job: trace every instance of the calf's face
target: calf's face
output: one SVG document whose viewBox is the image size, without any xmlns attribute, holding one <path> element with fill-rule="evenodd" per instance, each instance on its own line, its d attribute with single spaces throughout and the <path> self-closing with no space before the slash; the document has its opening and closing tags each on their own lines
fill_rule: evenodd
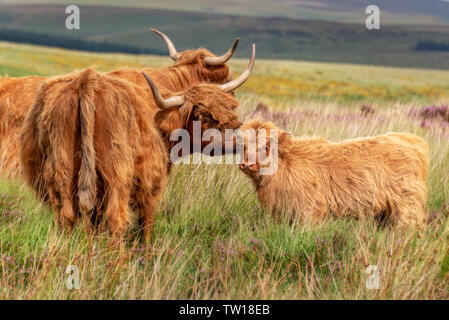
<svg viewBox="0 0 449 320">
<path fill-rule="evenodd" d="M 276 173 L 278 167 L 279 157 L 283 155 L 284 150 L 282 146 L 285 142 L 289 134 L 281 130 L 270 122 L 262 122 L 257 120 L 253 120 L 241 126 L 241 135 L 240 135 L 243 147 L 241 163 L 239 166 L 240 170 L 254 179 L 259 179 L 261 175 L 271 175 Z"/>
</svg>

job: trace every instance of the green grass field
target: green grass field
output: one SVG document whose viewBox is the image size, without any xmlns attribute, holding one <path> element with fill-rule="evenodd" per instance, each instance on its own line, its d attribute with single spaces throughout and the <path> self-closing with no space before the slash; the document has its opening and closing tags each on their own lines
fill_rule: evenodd
<svg viewBox="0 0 449 320">
<path fill-rule="evenodd" d="M 342 220 L 331 218 L 319 225 L 313 225 L 276 221 L 260 208 L 251 183 L 234 165 L 175 165 L 160 203 L 150 246 L 144 247 L 131 239 L 118 246 L 109 237 L 108 233 L 90 234 L 81 223 L 72 235 L 60 230 L 54 223 L 51 211 L 38 202 L 31 191 L 22 182 L 0 179 L 0 299 L 229 299 L 449 299 L 449 125 L 443 120 L 434 119 L 424 122 L 417 111 L 423 106 L 448 104 L 449 100 L 449 72 L 445 71 L 286 61 L 257 60 L 253 75 L 236 96 L 241 103 L 239 114 L 245 120 L 255 117 L 254 110 L 259 102 L 267 103 L 269 110 L 261 116 L 298 135 L 316 135 L 337 141 L 348 138 L 381 134 L 391 131 L 404 131 L 419 135 L 429 143 L 431 151 L 428 206 L 429 222 L 423 234 L 375 226 L 374 221 Z M 104 71 L 126 66 L 162 66 L 170 63 L 168 57 L 98 54 L 84 53 L 40 47 L 0 43 L 0 74 L 14 76 L 29 74 L 54 75 L 93 65 Z M 380 290 L 368 290 L 364 284 L 368 276 L 365 272 L 368 265 L 378 265 L 380 272 Z M 80 290 L 68 290 L 66 268 L 70 265 L 78 266 L 80 273 Z M 246 66 L 247 60 L 236 59 L 230 64 L 236 75 Z M 375 114 L 363 116 L 359 109 L 365 104 L 373 106 Z"/>
</svg>

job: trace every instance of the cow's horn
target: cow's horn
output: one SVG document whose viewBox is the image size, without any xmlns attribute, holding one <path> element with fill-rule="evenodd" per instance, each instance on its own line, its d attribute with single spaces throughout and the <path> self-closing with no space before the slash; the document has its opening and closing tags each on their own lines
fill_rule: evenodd
<svg viewBox="0 0 449 320">
<path fill-rule="evenodd" d="M 230 49 L 224 54 L 222 56 L 216 57 L 206 57 L 204 60 L 205 64 L 211 66 L 217 66 L 225 64 L 233 55 L 237 47 L 240 38 L 237 38 L 234 42 Z"/>
<path fill-rule="evenodd" d="M 169 109 L 176 108 L 182 105 L 185 101 L 185 97 L 182 95 L 180 95 L 168 98 L 169 99 L 164 99 L 161 95 L 157 87 L 150 77 L 143 71 L 142 72 L 142 73 L 147 81 L 152 91 L 155 101 L 157 105 L 160 109 Z"/>
<path fill-rule="evenodd" d="M 237 78 L 227 83 L 223 84 L 219 86 L 222 91 L 229 92 L 234 90 L 241 86 L 242 84 L 246 82 L 249 77 L 254 66 L 256 50 L 256 47 L 254 43 L 252 46 L 252 54 L 251 59 L 248 66 L 244 72 Z"/>
<path fill-rule="evenodd" d="M 179 56 L 175 47 L 173 43 L 169 38 L 168 36 L 156 29 L 152 28 L 150 29 L 157 34 L 165 41 L 168 48 L 170 57 L 175 61 L 179 58 Z"/>
</svg>

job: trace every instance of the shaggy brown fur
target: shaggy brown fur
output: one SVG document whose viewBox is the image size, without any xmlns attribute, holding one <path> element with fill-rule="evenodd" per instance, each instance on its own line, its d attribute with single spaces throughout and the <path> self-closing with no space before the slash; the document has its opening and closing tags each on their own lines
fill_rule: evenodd
<svg viewBox="0 0 449 320">
<path fill-rule="evenodd" d="M 13 177 L 19 170 L 20 163 L 18 155 L 19 133 L 27 112 L 31 108 L 34 97 L 38 87 L 43 80 L 43 77 L 30 76 L 21 78 L 3 78 L 0 82 L 0 172 L 8 177 Z"/>
<path fill-rule="evenodd" d="M 257 161 L 253 164 L 248 163 L 248 155 L 245 151 L 244 161 L 240 168 L 253 179 L 260 202 L 268 209 L 275 213 L 286 211 L 299 214 L 301 217 L 319 220 L 330 214 L 340 217 L 353 216 L 360 218 L 370 216 L 378 217 L 383 214 L 398 226 L 418 226 L 424 224 L 426 217 L 425 211 L 427 194 L 428 147 L 425 141 L 414 135 L 406 133 L 391 133 L 380 136 L 347 140 L 337 143 L 318 138 L 294 138 L 269 122 L 251 121 L 242 126 L 242 130 L 262 128 L 268 131 L 267 138 L 268 152 L 275 136 L 270 140 L 270 130 L 278 129 L 278 171 L 273 175 L 260 175 L 259 170 L 262 165 Z M 245 143 L 245 150 L 248 150 L 248 137 Z M 269 162 L 273 160 L 268 156 Z"/>
<path fill-rule="evenodd" d="M 235 110 L 239 103 L 231 94 L 222 92 L 217 85 L 199 84 L 184 92 L 187 101 L 178 108 L 167 110 L 158 109 L 149 88 L 143 88 L 122 80 L 89 70 L 45 81 L 39 90 L 33 108 L 26 117 L 20 139 L 20 154 L 26 180 L 38 193 L 41 198 L 50 202 L 54 210 L 56 220 L 72 228 L 77 216 L 86 215 L 92 211 L 100 213 L 104 210 L 108 225 L 114 235 L 122 235 L 129 221 L 129 201 L 143 219 L 144 237 L 148 238 L 157 201 L 169 168 L 168 153 L 173 145 L 169 140 L 171 132 L 176 129 L 191 129 L 194 120 L 201 121 L 203 130 L 214 128 L 223 129 L 240 127 Z M 174 95 L 166 90 L 163 95 Z"/>
<path fill-rule="evenodd" d="M 0 173 L 9 177 L 17 177 L 21 175 L 19 167 L 18 144 L 18 135 L 24 119 L 27 113 L 32 106 L 39 85 L 48 78 L 42 77 L 26 77 L 22 78 L 7 78 L 0 82 Z M 158 69 L 150 68 L 144 69 L 152 78 L 160 89 L 166 89 L 174 91 L 182 91 L 199 82 L 222 83 L 229 81 L 231 77 L 230 71 L 227 65 L 217 66 L 211 67 L 204 64 L 204 57 L 215 56 L 206 49 L 201 48 L 196 50 L 190 50 L 180 53 L 180 56 L 173 66 L 166 67 Z M 107 73 L 107 75 L 130 81 L 132 83 L 146 88 L 147 83 L 143 76 L 140 69 L 121 69 Z"/>
<path fill-rule="evenodd" d="M 201 121 L 201 131 L 209 129 L 218 129 L 224 134 L 224 129 L 238 129 L 241 125 L 236 110 L 239 105 L 238 101 L 232 94 L 222 92 L 217 85 L 207 84 L 202 83 L 193 86 L 189 90 L 176 93 L 170 93 L 170 91 L 160 91 L 165 99 L 174 95 L 182 94 L 186 97 L 186 101 L 181 107 L 168 110 L 158 110 L 155 115 L 155 122 L 166 142 L 169 152 L 176 142 L 170 142 L 170 134 L 177 129 L 184 129 L 188 130 L 191 138 L 193 138 L 193 121 Z M 156 108 L 154 100 L 150 99 L 149 108 Z M 225 140 L 223 136 L 222 143 L 223 153 Z M 206 142 L 202 144 L 203 149 L 208 143 Z"/>
<path fill-rule="evenodd" d="M 148 68 L 143 69 L 152 79 L 157 84 L 159 89 L 167 89 L 175 92 L 184 90 L 195 83 L 204 82 L 220 84 L 231 80 L 231 75 L 229 67 L 225 64 L 220 66 L 207 66 L 204 62 L 205 57 L 216 56 L 206 49 L 201 48 L 196 50 L 190 50 L 180 53 L 180 56 L 172 66 L 158 69 Z M 125 79 L 137 85 L 146 87 L 147 83 L 142 74 L 142 69 L 134 69 L 124 68 L 109 73 L 109 75 Z"/>
<path fill-rule="evenodd" d="M 50 202 L 57 221 L 64 224 L 71 229 L 78 215 L 87 215 L 91 212 L 105 211 L 106 222 L 114 235 L 122 235 L 126 229 L 130 220 L 130 204 L 137 212 L 146 238 L 154 219 L 154 213 L 161 190 L 165 184 L 168 160 L 165 145 L 154 123 L 152 115 L 147 112 L 147 104 L 135 90 L 133 84 L 89 70 L 56 78 L 44 82 L 37 94 L 36 100 L 24 123 L 21 136 L 20 153 L 26 179 L 42 198 Z"/>
</svg>

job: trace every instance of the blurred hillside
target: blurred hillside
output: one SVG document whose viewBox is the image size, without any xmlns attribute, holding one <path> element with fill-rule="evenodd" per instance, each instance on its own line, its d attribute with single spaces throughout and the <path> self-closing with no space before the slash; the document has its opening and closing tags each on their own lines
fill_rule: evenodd
<svg viewBox="0 0 449 320">
<path fill-rule="evenodd" d="M 169 0 L 153 0 L 149 1 L 141 0 L 78 0 L 75 4 L 84 5 L 113 6 L 143 8 L 161 9 L 221 14 L 268 17 L 285 17 L 295 19 L 308 19 L 359 23 L 364 21 L 363 13 L 368 5 L 375 4 L 381 8 L 383 22 L 391 24 L 434 24 L 449 23 L 449 3 L 441 0 L 378 0 L 374 2 L 370 0 Z M 19 4 L 74 4 L 73 0 L 0 0 L 0 3 Z"/>
<path fill-rule="evenodd" d="M 80 5 L 81 15 L 81 29 L 69 31 L 65 27 L 66 14 L 64 5 L 18 5 L 2 4 L 0 8 L 0 30 L 32 32 L 39 42 L 30 42 L 45 45 L 53 45 L 40 41 L 48 36 L 65 37 L 67 41 L 74 39 L 92 42 L 89 46 L 98 47 L 98 43 L 106 42 L 109 47 L 118 46 L 128 46 L 134 50 L 117 50 L 123 52 L 166 53 L 166 46 L 158 37 L 149 31 L 150 26 L 158 28 L 169 35 L 174 41 L 179 50 L 204 46 L 217 54 L 224 52 L 236 37 L 242 38 L 237 55 L 241 57 L 249 56 L 249 47 L 252 42 L 257 44 L 258 58 L 299 60 L 393 66 L 445 69 L 449 69 L 449 51 L 428 51 L 414 49 L 424 41 L 432 41 L 434 48 L 445 48 L 449 38 L 449 27 L 439 24 L 420 25 L 412 22 L 428 20 L 410 20 L 410 24 L 393 25 L 384 23 L 379 30 L 368 31 L 363 23 L 344 23 L 328 21 L 302 20 L 278 17 L 258 17 L 198 12 L 125 7 Z M 127 1 L 127 5 L 143 5 L 147 2 Z M 156 6 L 159 1 L 151 1 L 151 6 Z M 311 7 L 310 3 L 300 8 Z M 10 37 L 0 39 L 10 41 Z M 407 12 L 413 13 L 410 7 Z M 391 10 L 397 8 L 391 5 Z M 330 3 L 326 8 L 331 8 Z M 192 10 L 196 7 L 192 4 Z M 365 17 L 364 13 L 358 13 Z"/>
<path fill-rule="evenodd" d="M 238 97 L 244 99 L 249 96 L 256 96 L 264 102 L 280 104 L 297 100 L 316 101 L 336 101 L 345 105 L 359 105 L 365 103 L 371 104 L 400 103 L 432 104 L 437 103 L 447 104 L 449 100 L 449 71 L 377 67 L 356 65 L 274 60 L 265 60 L 258 57 L 252 76 L 238 92 Z M 128 66 L 138 68 L 147 66 L 156 67 L 169 66 L 172 62 L 168 56 L 91 53 L 19 44 L 0 42 L 0 76 L 14 76 L 37 75 L 49 76 L 66 73 L 92 66 L 101 71 L 109 71 Z M 235 77 L 247 67 L 248 57 L 244 59 L 233 58 L 229 63 Z"/>
</svg>

